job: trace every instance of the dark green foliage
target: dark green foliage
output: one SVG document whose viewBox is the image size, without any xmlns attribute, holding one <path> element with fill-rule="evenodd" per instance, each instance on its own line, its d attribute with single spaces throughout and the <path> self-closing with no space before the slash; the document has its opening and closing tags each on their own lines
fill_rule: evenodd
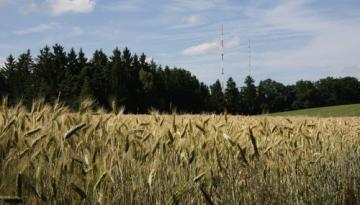
<svg viewBox="0 0 360 205">
<path fill-rule="evenodd" d="M 225 102 L 226 108 L 228 113 L 235 114 L 236 114 L 239 112 L 240 108 L 240 93 L 236 85 L 235 81 L 231 78 L 229 78 L 227 82 L 227 86 L 225 90 Z"/>
<path fill-rule="evenodd" d="M 125 78 L 124 72 L 125 74 L 124 69 L 122 63 L 121 55 L 121 51 L 117 48 L 113 51 L 113 55 L 114 56 L 110 57 L 110 71 L 108 74 L 108 79 L 110 79 L 110 86 L 111 92 L 114 96 L 117 103 L 123 105 L 125 104 L 125 81 L 124 76 Z"/>
<path fill-rule="evenodd" d="M 208 86 L 203 83 L 200 83 L 199 92 L 199 96 L 198 96 L 201 102 L 201 105 L 203 105 L 199 107 L 200 109 L 202 108 L 201 112 L 213 112 L 213 110 L 211 110 L 211 97 Z"/>
<path fill-rule="evenodd" d="M 258 112 L 258 108 L 257 103 L 258 102 L 257 95 L 257 90 L 254 83 L 254 79 L 250 76 L 247 76 L 245 80 L 245 86 L 242 88 L 241 93 L 241 109 L 243 114 L 252 115 L 250 114 L 255 114 Z"/>
<path fill-rule="evenodd" d="M 10 55 L 5 64 L 4 75 L 6 79 L 6 83 L 8 87 L 11 99 L 10 102 L 14 103 L 18 101 L 22 101 L 26 105 L 31 105 L 32 97 L 35 93 L 34 84 L 33 74 L 32 76 L 33 70 L 33 61 L 29 50 L 25 53 L 21 54 L 16 63 L 14 58 Z"/>
<path fill-rule="evenodd" d="M 224 112 L 225 108 L 225 98 L 220 81 L 218 79 L 214 84 L 210 86 L 210 91 L 211 95 L 210 96 L 211 110 L 217 113 L 219 113 Z"/>
<path fill-rule="evenodd" d="M 37 62 L 35 66 L 34 67 L 34 73 L 35 83 L 37 90 L 37 96 L 45 98 L 46 101 L 50 101 L 54 100 L 53 97 L 56 96 L 56 91 L 58 90 L 56 81 L 53 79 L 56 74 L 54 69 L 52 68 L 54 67 L 53 62 L 53 54 L 48 46 L 44 47 L 41 51 L 40 49 L 40 54 L 37 58 Z"/>
<path fill-rule="evenodd" d="M 1 97 L 5 96 L 7 93 L 11 99 L 12 98 L 15 96 L 12 96 L 14 92 L 14 89 L 13 91 L 16 81 L 16 74 L 15 76 L 16 64 L 15 59 L 11 54 L 6 60 L 5 65 L 1 71 L 0 73 L 1 83 L 0 82 L 1 90 Z"/>
<path fill-rule="evenodd" d="M 113 99 L 117 106 L 124 106 L 127 112 L 136 113 L 146 113 L 151 107 L 161 111 L 170 112 L 174 110 L 181 112 L 197 113 L 209 110 L 208 102 L 209 96 L 209 89 L 189 72 L 178 68 L 171 69 L 167 67 L 163 69 L 153 62 L 147 63 L 145 54 L 140 55 L 132 54 L 127 47 L 122 52 L 117 48 L 113 51 L 113 55 L 108 58 L 106 54 L 100 50 L 95 51 L 92 57 L 89 61 L 81 49 L 78 54 L 73 48 L 67 54 L 63 47 L 57 44 L 51 48 L 47 46 L 41 50 L 34 64 L 29 51 L 23 54 L 17 59 L 10 55 L 0 73 L 0 96 L 9 96 L 10 103 L 14 104 L 21 100 L 27 105 L 31 106 L 31 101 L 36 98 L 44 98 L 46 102 L 53 102 L 59 98 L 64 103 L 74 109 L 78 108 L 81 101 L 87 98 L 95 99 L 97 105 L 110 110 Z"/>
<path fill-rule="evenodd" d="M 146 113 L 153 108 L 162 112 L 198 113 L 207 112 L 222 113 L 226 111 L 231 114 L 244 114 L 249 115 L 263 113 L 284 111 L 302 108 L 356 103 L 360 103 L 360 82 L 354 77 L 336 78 L 326 78 L 315 82 L 307 81 L 299 81 L 294 85 L 286 86 L 270 79 L 262 80 L 256 88 L 252 76 L 246 76 L 245 84 L 239 92 L 234 79 L 230 78 L 226 84 L 226 88 L 223 88 L 219 80 L 209 87 L 200 81 L 188 71 L 177 68 L 161 67 L 153 61 L 147 62 L 146 54 L 132 54 L 128 48 L 121 50 L 116 48 L 109 57 L 101 50 L 96 50 L 89 61 L 81 49 L 78 53 L 72 49 L 67 53 L 61 45 L 57 44 L 52 47 L 47 46 L 40 50 L 40 54 L 33 59 L 29 50 L 21 55 L 16 59 L 10 54 L 0 72 L 0 97 L 8 96 L 9 103 L 13 105 L 20 101 L 29 107 L 34 99 L 42 98 L 47 102 L 53 102 L 59 99 L 74 110 L 78 109 L 81 101 L 87 98 L 95 100 L 95 105 L 103 107 L 108 110 L 113 106 L 119 107 L 124 106 L 127 113 Z"/>
<path fill-rule="evenodd" d="M 0 72 L 0 98 L 6 97 L 4 96 L 8 93 L 8 89 L 6 83 L 5 78 L 3 74 L 3 73 Z"/>
<path fill-rule="evenodd" d="M 88 70 L 86 77 L 87 76 L 91 82 L 90 81 L 90 85 L 94 99 L 96 99 L 99 104 L 102 105 L 108 105 L 107 100 L 108 102 L 108 97 L 110 93 L 110 88 L 109 84 L 107 80 L 107 76 L 106 74 L 108 70 L 108 63 L 109 65 L 108 59 L 105 53 L 104 54 L 101 50 L 99 51 L 95 51 L 93 57 L 89 66 L 87 66 Z"/>
<path fill-rule="evenodd" d="M 295 91 L 296 93 L 296 99 L 293 103 L 292 107 L 296 109 L 306 108 L 310 107 L 314 107 L 317 106 L 318 102 L 317 98 L 319 97 L 316 88 L 315 90 L 315 85 L 310 81 L 305 81 L 301 80 L 296 83 Z"/>
<path fill-rule="evenodd" d="M 265 113 L 272 112 L 276 112 L 281 110 L 285 107 L 286 107 L 288 99 L 287 88 L 282 84 L 277 82 L 270 79 L 265 79 L 267 80 L 260 81 L 258 88 L 259 102 L 260 102 L 259 107 L 261 112 Z"/>
</svg>

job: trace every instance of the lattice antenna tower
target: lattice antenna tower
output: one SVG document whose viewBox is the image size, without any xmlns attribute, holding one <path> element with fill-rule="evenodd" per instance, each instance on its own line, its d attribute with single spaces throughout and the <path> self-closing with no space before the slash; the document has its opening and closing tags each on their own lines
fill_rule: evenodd
<svg viewBox="0 0 360 205">
<path fill-rule="evenodd" d="M 224 27 L 222 23 L 221 30 L 220 46 L 221 54 L 221 81 L 222 89 L 224 89 Z"/>
</svg>

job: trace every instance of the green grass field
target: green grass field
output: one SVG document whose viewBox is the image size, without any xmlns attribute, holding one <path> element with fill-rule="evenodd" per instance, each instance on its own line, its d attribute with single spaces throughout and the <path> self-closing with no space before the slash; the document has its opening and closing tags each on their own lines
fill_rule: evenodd
<svg viewBox="0 0 360 205">
<path fill-rule="evenodd" d="M 274 116 L 301 116 L 322 117 L 349 117 L 360 116 L 360 104 L 353 104 L 351 105 L 345 105 L 335 106 L 325 107 L 306 109 L 298 110 L 286 112 L 272 113 L 269 115 Z"/>
</svg>

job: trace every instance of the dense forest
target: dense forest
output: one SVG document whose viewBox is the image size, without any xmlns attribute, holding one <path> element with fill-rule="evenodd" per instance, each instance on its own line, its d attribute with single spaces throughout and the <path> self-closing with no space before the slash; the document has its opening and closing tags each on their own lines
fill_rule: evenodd
<svg viewBox="0 0 360 205">
<path fill-rule="evenodd" d="M 42 99 L 50 103 L 59 100 L 71 108 L 77 110 L 81 101 L 89 98 L 94 100 L 96 106 L 110 110 L 115 107 L 124 107 L 127 113 L 147 113 L 151 108 L 162 112 L 199 113 L 203 112 L 218 113 L 226 111 L 233 114 L 246 114 L 246 115 L 332 105 L 358 103 L 360 102 L 360 83 L 358 79 L 353 77 L 337 78 L 330 77 L 313 82 L 300 80 L 294 85 L 285 85 L 270 79 L 263 80 L 256 86 L 253 77 L 247 76 L 243 87 L 238 88 L 233 78 L 228 78 L 224 89 L 218 81 L 208 87 L 189 72 L 183 69 L 158 66 L 154 61 L 148 62 L 145 54 L 132 54 L 128 48 L 121 50 L 116 47 L 111 56 L 107 56 L 102 50 L 96 50 L 90 59 L 86 58 L 84 53 L 81 49 L 77 53 L 73 48 L 67 53 L 61 45 L 56 44 L 51 48 L 47 46 L 40 50 L 40 54 L 33 58 L 29 50 L 16 58 L 11 55 L 6 59 L 5 65 L 1 68 L 0 77 L 0 97 L 7 96 L 10 104 L 14 104 L 20 102 L 29 107 L 34 99 Z"/>
</svg>

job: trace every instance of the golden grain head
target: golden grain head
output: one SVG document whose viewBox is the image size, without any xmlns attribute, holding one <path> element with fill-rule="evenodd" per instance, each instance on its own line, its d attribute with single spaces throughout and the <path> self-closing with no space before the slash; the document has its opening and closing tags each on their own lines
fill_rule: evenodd
<svg viewBox="0 0 360 205">
<path fill-rule="evenodd" d="M 85 100 L 81 105 L 80 112 L 72 112 L 64 106 L 58 103 L 53 106 L 44 104 L 41 100 L 34 103 L 30 112 L 20 105 L 9 107 L 5 98 L 0 109 L 0 203 L 53 204 L 218 204 L 360 204 L 360 137 L 360 118 L 316 118 L 247 117 L 226 115 L 163 115 L 153 110 L 150 115 L 124 115 L 124 108 L 118 108 L 115 101 L 112 105 L 117 114 L 107 113 L 103 110 L 92 111 L 93 100 Z"/>
</svg>

